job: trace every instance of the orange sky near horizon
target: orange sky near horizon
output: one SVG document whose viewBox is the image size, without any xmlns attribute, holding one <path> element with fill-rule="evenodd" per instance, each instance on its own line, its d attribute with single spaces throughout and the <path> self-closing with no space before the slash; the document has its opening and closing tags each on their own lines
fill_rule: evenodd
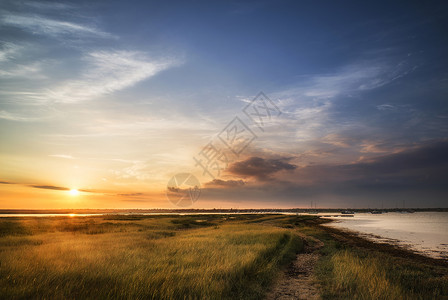
<svg viewBox="0 0 448 300">
<path fill-rule="evenodd" d="M 398 3 L 375 1 L 367 5 L 356 0 L 342 4 L 332 1 L 317 5 L 295 1 L 228 2 L 202 1 L 172 3 L 164 1 L 100 1 L 52 3 L 45 0 L 0 1 L 0 209 L 109 208 L 179 208 L 180 202 L 166 196 L 167 190 L 183 201 L 181 194 L 196 199 L 191 208 L 288 208 L 313 206 L 339 208 L 393 208 L 405 202 L 408 207 L 446 207 L 448 196 L 448 113 L 447 96 L 448 45 L 446 32 L 448 11 L 445 3 Z M 200 184 L 201 194 L 189 183 L 179 187 L 167 185 L 179 174 L 193 174 Z"/>
</svg>

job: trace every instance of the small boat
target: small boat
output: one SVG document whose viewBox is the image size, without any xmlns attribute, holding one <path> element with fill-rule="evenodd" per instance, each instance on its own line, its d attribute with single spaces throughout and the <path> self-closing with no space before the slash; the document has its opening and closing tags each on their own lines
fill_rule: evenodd
<svg viewBox="0 0 448 300">
<path fill-rule="evenodd" d="M 347 215 L 350 214 L 354 214 L 355 212 L 354 211 L 346 210 L 345 211 L 341 211 L 341 214 Z"/>
<path fill-rule="evenodd" d="M 370 212 L 372 213 L 370 214 L 382 214 L 383 212 L 382 211 L 374 210 Z"/>
</svg>

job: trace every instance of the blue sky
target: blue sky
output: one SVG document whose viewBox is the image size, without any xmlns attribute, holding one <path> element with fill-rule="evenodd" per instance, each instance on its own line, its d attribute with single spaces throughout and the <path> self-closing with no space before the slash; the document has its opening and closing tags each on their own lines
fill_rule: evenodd
<svg viewBox="0 0 448 300">
<path fill-rule="evenodd" d="M 358 1 L 169 1 L 160 2 L 143 1 L 3 1 L 0 8 L 0 158 L 2 162 L 0 194 L 3 199 L 16 199 L 15 207 L 173 207 L 164 194 L 167 181 L 178 172 L 191 172 L 199 178 L 204 188 L 196 207 L 304 207 L 312 201 L 330 207 L 376 206 L 380 201 L 391 207 L 405 199 L 410 206 L 446 206 L 446 160 L 440 149 L 446 149 L 448 126 L 448 70 L 447 5 L 442 1 L 427 3 L 408 1 L 362 3 Z M 240 116 L 258 136 L 239 157 L 234 157 L 218 178 L 206 178 L 192 158 L 236 116 Z M 260 91 L 264 92 L 283 113 L 270 121 L 263 132 L 243 116 L 242 110 Z M 59 189 L 40 189 L 35 186 L 86 190 L 81 198 L 68 203 L 60 200 Z M 4 200 L 2 207 L 11 209 L 11 201 Z"/>
</svg>

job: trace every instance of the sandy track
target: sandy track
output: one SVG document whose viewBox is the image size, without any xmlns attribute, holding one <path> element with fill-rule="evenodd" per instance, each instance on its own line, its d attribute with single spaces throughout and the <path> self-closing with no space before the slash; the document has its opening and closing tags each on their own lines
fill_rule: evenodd
<svg viewBox="0 0 448 300">
<path fill-rule="evenodd" d="M 299 253 L 296 258 L 279 277 L 275 283 L 273 288 L 267 295 L 266 299 L 279 299 L 283 300 L 288 299 L 321 299 L 320 294 L 320 288 L 314 276 L 314 268 L 319 257 L 320 256 L 317 250 L 323 246 L 322 242 L 316 239 L 308 237 L 303 237 L 306 243 L 304 253 Z"/>
</svg>

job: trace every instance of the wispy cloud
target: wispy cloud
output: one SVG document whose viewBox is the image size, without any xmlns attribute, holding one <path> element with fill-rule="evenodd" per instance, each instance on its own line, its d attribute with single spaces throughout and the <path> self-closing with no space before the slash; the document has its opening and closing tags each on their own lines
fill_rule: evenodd
<svg viewBox="0 0 448 300">
<path fill-rule="evenodd" d="M 373 90 L 382 88 L 405 76 L 414 69 L 407 63 L 393 61 L 391 58 L 385 57 L 384 58 L 366 59 L 353 62 L 331 72 L 326 73 L 305 75 L 293 86 L 270 94 L 271 98 L 276 100 L 277 105 L 283 113 L 282 117 L 277 120 L 281 123 L 274 135 L 264 134 L 272 140 L 279 142 L 274 145 L 281 145 L 281 141 L 293 136 L 294 140 L 288 141 L 285 149 L 299 146 L 304 147 L 304 143 L 321 143 L 332 146 L 347 148 L 347 140 L 341 141 L 346 131 L 352 131 L 356 127 L 358 131 L 365 120 L 356 119 L 355 117 L 343 118 L 346 111 L 362 107 L 366 102 L 360 103 L 350 106 L 348 102 L 355 101 L 361 97 L 368 97 Z M 392 109 L 390 105 L 377 106 L 378 110 Z M 240 97 L 240 101 L 247 102 L 247 98 Z M 283 149 L 275 149 L 278 151 Z"/>
<path fill-rule="evenodd" d="M 31 15 L 5 14 L 0 18 L 1 22 L 5 25 L 13 26 L 35 34 L 52 36 L 55 37 L 63 35 L 93 36 L 97 37 L 110 38 L 115 37 L 109 33 L 100 30 L 92 26 L 67 21 L 63 21 L 46 18 L 41 16 Z"/>
<path fill-rule="evenodd" d="M 376 108 L 381 111 L 387 111 L 394 110 L 397 108 L 393 105 L 389 104 L 380 104 L 382 105 L 377 105 Z"/>
<path fill-rule="evenodd" d="M 5 61 L 6 61 L 12 58 L 15 52 L 16 53 L 22 47 L 16 44 L 8 42 L 3 42 L 2 44 L 1 42 L 0 57 L 0 62 Z"/>
<path fill-rule="evenodd" d="M 113 170 L 112 172 L 117 178 L 122 179 L 136 179 L 142 181 L 147 180 L 152 178 L 151 174 L 151 170 L 153 169 L 148 162 L 135 162 L 130 166 L 123 168 L 119 170 Z"/>
<path fill-rule="evenodd" d="M 60 154 L 55 154 L 53 155 L 48 155 L 49 157 L 53 157 L 67 159 L 71 159 L 71 160 L 75 159 L 74 157 L 70 155 Z"/>
<path fill-rule="evenodd" d="M 95 51 L 87 54 L 83 59 L 87 64 L 86 69 L 79 79 L 68 80 L 59 84 L 57 88 L 50 89 L 42 94 L 42 99 L 50 99 L 55 102 L 62 102 L 69 103 L 95 99 L 97 97 L 109 94 L 132 86 L 139 82 L 155 75 L 161 71 L 178 64 L 178 61 L 167 59 L 149 59 L 144 53 L 136 51 Z"/>
<path fill-rule="evenodd" d="M 41 63 L 37 62 L 26 65 L 20 65 L 18 64 L 10 67 L 4 66 L 6 67 L 1 70 L 0 71 L 0 77 L 26 77 L 28 78 L 32 77 L 35 79 L 44 79 L 46 76 L 40 72 L 42 71 Z"/>
<path fill-rule="evenodd" d="M 35 79 L 42 79 L 46 77 L 42 71 L 42 62 L 19 63 L 24 57 L 24 51 L 26 48 L 26 46 L 19 44 L 8 42 L 0 42 L 0 77 L 6 78 L 19 77 L 26 77 Z"/>
<path fill-rule="evenodd" d="M 71 5 L 66 3 L 49 2 L 47 2 L 26 1 L 28 2 L 22 2 L 21 4 L 32 8 L 35 9 L 48 11 L 49 10 L 65 10 L 74 9 L 74 6 Z"/>
<path fill-rule="evenodd" d="M 334 72 L 329 73 L 306 76 L 297 86 L 276 94 L 281 98 L 297 97 L 317 99 L 328 99 L 333 98 L 339 95 L 349 95 L 353 93 L 376 89 L 391 83 L 396 80 L 406 75 L 415 69 L 403 62 L 395 63 L 391 62 L 386 59 L 382 60 L 369 60 L 354 62 L 345 66 Z"/>
<path fill-rule="evenodd" d="M 28 122 L 32 122 L 38 120 L 38 118 L 35 118 L 27 116 L 17 114 L 5 111 L 6 110 L 0 110 L 0 119 L 2 119 L 11 121 Z"/>
</svg>

